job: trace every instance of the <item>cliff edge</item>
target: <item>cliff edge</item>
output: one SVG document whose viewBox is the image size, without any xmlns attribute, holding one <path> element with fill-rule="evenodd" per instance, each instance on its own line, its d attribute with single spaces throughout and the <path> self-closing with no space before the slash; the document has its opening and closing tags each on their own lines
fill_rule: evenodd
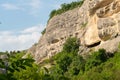
<svg viewBox="0 0 120 80">
<path fill-rule="evenodd" d="M 45 34 L 41 36 L 41 37 L 37 45 L 32 46 L 28 51 L 28 52 L 32 54 L 37 63 L 38 63 L 44 59 L 48 58 L 55 55 L 56 54 L 62 50 L 63 45 L 68 37 L 77 37 L 79 41 L 80 46 L 79 49 L 79 54 L 83 54 L 82 55 L 86 54 L 90 51 L 93 50 L 97 50 L 101 48 L 104 48 L 108 53 L 112 53 L 116 51 L 120 41 L 120 0 L 85 0 L 82 6 L 66 12 L 61 14 L 61 15 L 54 16 L 54 17 L 50 19 L 47 25 Z"/>
</svg>

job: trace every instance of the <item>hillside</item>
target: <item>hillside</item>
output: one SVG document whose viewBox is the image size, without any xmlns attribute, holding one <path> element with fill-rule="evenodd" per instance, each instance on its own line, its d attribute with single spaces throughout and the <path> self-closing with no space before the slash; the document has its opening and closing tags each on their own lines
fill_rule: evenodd
<svg viewBox="0 0 120 80">
<path fill-rule="evenodd" d="M 109 54 L 103 49 L 99 49 L 98 51 L 94 51 L 88 52 L 92 54 L 90 56 L 89 54 L 84 57 L 83 57 L 78 54 L 80 44 L 79 46 L 79 44 L 77 38 L 73 37 L 75 38 L 68 38 L 63 46 L 63 49 L 59 53 L 48 59 L 46 59 L 39 64 L 39 65 L 34 63 L 34 61 L 30 55 L 29 55 L 25 58 L 23 58 L 23 57 L 25 53 L 24 51 L 19 52 L 21 51 L 14 52 L 16 51 L 10 52 L 11 53 L 5 52 L 3 55 L 3 51 L 0 55 L 0 80 L 119 80 L 120 78 L 119 74 L 120 72 L 120 45 L 118 46 L 118 50 L 113 54 Z"/>
<path fill-rule="evenodd" d="M 80 46 L 79 47 L 78 55 L 79 54 L 83 56 L 87 54 L 92 50 L 97 51 L 97 50 L 102 48 L 106 50 L 107 53 L 112 53 L 116 52 L 118 48 L 117 48 L 120 41 L 120 28 L 119 30 L 120 24 L 120 1 L 118 0 L 85 0 L 83 4 L 77 8 L 71 9 L 67 11 L 57 15 L 55 15 L 49 20 L 46 28 L 44 33 L 37 44 L 31 47 L 28 51 L 28 52 L 32 54 L 32 55 L 38 64 L 39 63 L 45 59 L 47 59 L 53 56 L 61 51 L 66 40 L 70 37 L 76 37 L 78 40 Z"/>
<path fill-rule="evenodd" d="M 62 4 L 60 9 L 54 10 L 50 13 L 50 17 L 47 24 L 46 28 L 41 32 L 42 34 L 38 43 L 34 44 L 32 47 L 27 50 L 20 51 L 0 52 L 0 80 L 120 80 L 120 75 L 119 77 L 120 71 L 120 0 L 86 0 L 82 1 L 78 1 L 67 4 Z"/>
</svg>

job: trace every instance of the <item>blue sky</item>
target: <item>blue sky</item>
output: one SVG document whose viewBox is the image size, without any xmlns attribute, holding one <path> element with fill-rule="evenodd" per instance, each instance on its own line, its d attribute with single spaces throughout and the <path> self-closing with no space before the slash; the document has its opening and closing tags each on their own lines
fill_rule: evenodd
<svg viewBox="0 0 120 80">
<path fill-rule="evenodd" d="M 41 35 L 40 32 L 44 29 L 46 24 L 49 17 L 49 13 L 54 9 L 56 9 L 60 8 L 60 4 L 65 3 L 69 3 L 73 1 L 78 1 L 76 0 L 0 0 L 0 23 L 1 21 L 0 28 L 0 51 L 4 51 L 9 50 L 7 51 L 14 50 L 21 50 L 29 48 L 31 46 L 38 41 Z"/>
</svg>

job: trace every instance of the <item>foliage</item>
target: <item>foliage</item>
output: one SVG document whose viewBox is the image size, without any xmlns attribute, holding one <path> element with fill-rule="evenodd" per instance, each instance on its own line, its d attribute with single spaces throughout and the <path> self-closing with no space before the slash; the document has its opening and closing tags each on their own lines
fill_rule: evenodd
<svg viewBox="0 0 120 80">
<path fill-rule="evenodd" d="M 63 51 L 68 52 L 66 53 L 77 52 L 79 48 L 79 43 L 77 42 L 77 38 L 73 37 L 75 38 L 68 38 L 66 41 L 66 42 L 63 47 Z"/>
<path fill-rule="evenodd" d="M 26 67 L 26 70 L 23 70 L 23 69 L 19 72 L 16 71 L 14 74 L 15 78 L 17 78 L 17 80 L 44 80 L 45 76 L 46 78 L 47 72 L 45 69 L 41 68 L 37 65 L 34 63 L 31 65 L 34 67 Z"/>
<path fill-rule="evenodd" d="M 68 4 L 65 4 L 67 3 L 61 4 L 61 8 L 60 8 L 56 10 L 51 11 L 50 16 L 51 17 L 49 18 L 50 20 L 53 16 L 61 14 L 69 10 L 71 10 L 75 8 L 79 7 L 83 4 L 84 0 L 78 0 L 80 1 L 76 1 Z"/>
<path fill-rule="evenodd" d="M 86 25 L 89 23 L 87 22 L 85 23 L 83 23 L 82 26 L 83 28 L 87 26 Z"/>
<path fill-rule="evenodd" d="M 90 59 L 89 57 L 86 63 L 85 68 L 87 70 L 88 70 L 95 66 L 99 65 L 107 60 L 107 56 L 104 49 L 100 49 L 99 51 L 95 52 L 93 52 L 91 56 L 90 55 Z"/>
<path fill-rule="evenodd" d="M 8 53 L 2 54 L 7 56 L 8 57 L 1 59 L 0 60 L 0 68 L 4 70 L 4 74 L 1 73 L 0 77 L 6 78 L 4 79 L 6 80 L 10 79 L 8 80 L 15 80 L 18 79 L 14 77 L 14 72 L 18 71 L 19 73 L 21 69 L 26 69 L 26 66 L 32 67 L 31 63 L 32 63 L 35 61 L 31 58 L 22 58 L 23 53 L 22 52 L 20 53 L 15 52 L 12 52 Z"/>
<path fill-rule="evenodd" d="M 81 56 L 77 54 L 78 48 L 79 47 L 75 48 L 75 46 L 79 46 L 77 44 L 75 45 L 72 43 L 77 42 L 77 39 L 74 40 L 74 38 L 69 38 L 64 45 L 63 50 L 64 51 L 62 51 L 53 57 L 52 57 L 55 63 L 55 65 L 54 65 L 49 69 L 50 73 L 50 75 L 53 79 L 54 80 L 61 80 L 62 77 L 62 80 L 119 80 L 120 67 L 119 63 L 120 64 L 120 53 L 119 49 L 118 52 L 114 54 L 116 55 L 111 56 L 111 54 L 105 53 L 107 52 L 103 49 L 101 49 L 97 51 L 91 53 L 91 55 L 87 56 L 89 57 L 85 59 Z M 75 49 L 72 49 L 73 48 Z"/>
<path fill-rule="evenodd" d="M 119 74 L 120 72 L 120 52 L 116 52 L 118 53 L 115 53 L 115 56 L 111 58 L 110 58 L 105 62 L 97 66 L 95 66 L 84 73 L 85 74 L 81 76 L 80 74 L 78 78 L 81 80 L 119 80 L 120 78 Z"/>
<path fill-rule="evenodd" d="M 45 28 L 41 33 L 43 36 L 45 34 L 46 30 Z"/>
<path fill-rule="evenodd" d="M 77 54 L 78 52 L 79 47 L 78 42 L 76 38 L 68 38 L 65 43 L 62 51 L 51 58 L 46 60 L 45 63 L 53 63 L 55 64 L 50 66 L 52 67 L 48 68 L 44 67 L 44 65 L 40 66 L 34 63 L 34 61 L 31 56 L 29 56 L 26 58 L 22 58 L 25 53 L 20 51 L 16 52 L 15 51 L 8 53 L 9 52 L 1 53 L 0 55 L 7 55 L 3 57 L 5 58 L 1 58 L 0 61 L 0 68 L 5 70 L 4 71 L 0 73 L 0 80 L 38 80 L 119 80 L 120 78 L 119 73 L 120 75 L 120 46 L 116 53 L 113 53 L 116 55 L 111 56 L 110 54 L 108 55 L 104 49 L 101 49 L 97 51 L 93 52 L 85 59 L 81 56 Z"/>
<path fill-rule="evenodd" d="M 84 57 L 82 57 L 78 55 L 79 56 L 75 56 L 73 59 L 71 65 L 70 63 L 68 74 L 69 72 L 69 76 L 72 76 L 70 77 L 80 74 L 78 73 L 82 74 L 84 72 L 85 68 L 85 60 L 82 58 Z"/>
<path fill-rule="evenodd" d="M 67 54 L 64 55 L 59 57 L 59 58 L 56 62 L 60 69 L 61 69 L 62 73 L 62 74 L 68 70 L 69 69 L 67 69 L 70 64 L 72 60 Z"/>
</svg>

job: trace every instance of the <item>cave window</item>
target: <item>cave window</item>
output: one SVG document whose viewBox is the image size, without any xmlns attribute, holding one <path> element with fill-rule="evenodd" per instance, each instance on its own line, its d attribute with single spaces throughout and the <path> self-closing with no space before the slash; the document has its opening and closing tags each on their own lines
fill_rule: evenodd
<svg viewBox="0 0 120 80">
<path fill-rule="evenodd" d="M 89 48 L 95 47 L 99 45 L 100 45 L 101 42 L 97 42 L 97 43 L 87 46 Z"/>
<path fill-rule="evenodd" d="M 52 44 L 59 42 L 59 40 L 58 39 L 54 39 L 53 41 L 52 39 Z"/>
</svg>

